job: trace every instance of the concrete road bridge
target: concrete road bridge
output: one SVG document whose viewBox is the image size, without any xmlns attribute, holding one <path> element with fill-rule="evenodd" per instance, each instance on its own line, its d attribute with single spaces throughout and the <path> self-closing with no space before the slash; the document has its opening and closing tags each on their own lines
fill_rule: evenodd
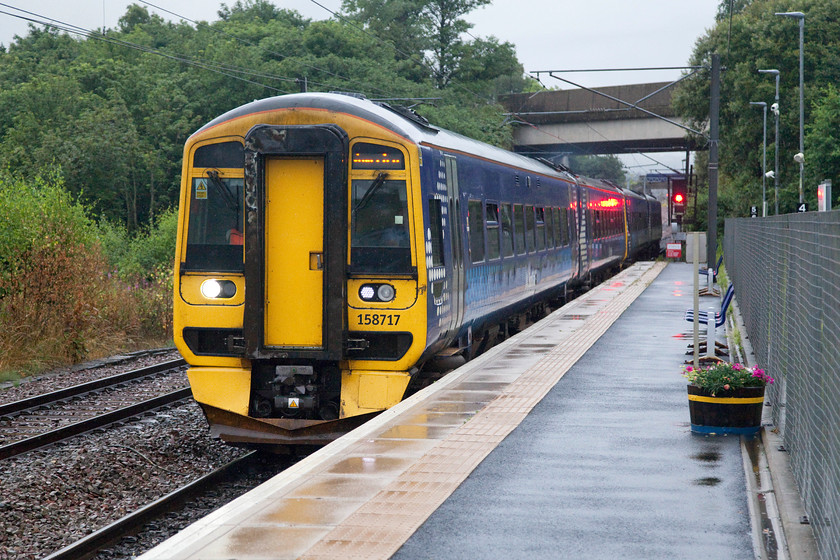
<svg viewBox="0 0 840 560">
<path fill-rule="evenodd" d="M 510 112 L 510 118 L 519 124 L 514 131 L 515 151 L 532 155 L 540 155 L 555 162 L 566 155 L 691 151 L 706 148 L 702 139 L 700 145 L 682 128 L 673 123 L 684 124 L 676 115 L 671 106 L 673 90 L 673 81 L 597 88 L 597 92 L 589 89 L 575 89 L 508 95 L 501 100 Z M 657 118 L 653 113 L 673 122 Z"/>
</svg>

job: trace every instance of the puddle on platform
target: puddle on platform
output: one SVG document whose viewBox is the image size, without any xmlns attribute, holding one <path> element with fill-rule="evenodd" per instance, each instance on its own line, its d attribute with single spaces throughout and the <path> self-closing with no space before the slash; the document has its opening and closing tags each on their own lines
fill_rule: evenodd
<svg viewBox="0 0 840 560">
<path fill-rule="evenodd" d="M 560 316 L 560 320 L 572 320 L 579 321 L 584 320 L 588 317 L 590 317 L 590 315 L 571 314 L 573 315 L 565 315 L 561 317 Z"/>
<path fill-rule="evenodd" d="M 692 458 L 705 463 L 711 464 L 720 461 L 721 457 L 720 452 L 716 451 L 705 451 L 692 455 Z"/>
<path fill-rule="evenodd" d="M 703 478 L 697 479 L 693 481 L 693 484 L 697 486 L 716 486 L 722 482 L 722 480 L 716 477 L 705 477 Z"/>
</svg>

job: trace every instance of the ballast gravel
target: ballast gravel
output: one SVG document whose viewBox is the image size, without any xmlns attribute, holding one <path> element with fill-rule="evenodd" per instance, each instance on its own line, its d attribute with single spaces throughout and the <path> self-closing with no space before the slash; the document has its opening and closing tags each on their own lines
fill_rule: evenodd
<svg viewBox="0 0 840 560">
<path fill-rule="evenodd" d="M 210 438 L 206 421 L 198 405 L 192 402 L 161 411 L 140 421 L 101 429 L 60 444 L 0 461 L 0 560 L 39 559 L 120 518 L 130 512 L 221 466 L 244 452 Z M 67 376 L 75 377 L 80 372 L 52 374 L 20 385 L 30 391 L 38 384 L 42 393 L 47 385 L 59 389 Z M 8 398 L 6 392 L 18 389 L 13 387 L 0 392 L 2 401 L 18 400 L 19 396 Z M 173 357 L 156 357 L 155 361 L 165 361 Z"/>
</svg>

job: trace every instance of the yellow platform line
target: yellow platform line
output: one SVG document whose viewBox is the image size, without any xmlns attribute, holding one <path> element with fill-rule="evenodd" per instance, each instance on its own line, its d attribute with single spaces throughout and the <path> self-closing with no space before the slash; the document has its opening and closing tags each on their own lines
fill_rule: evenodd
<svg viewBox="0 0 840 560">
<path fill-rule="evenodd" d="M 764 397 L 746 397 L 742 398 L 736 397 L 710 397 L 698 395 L 694 395 L 688 394 L 688 400 L 700 402 L 723 404 L 756 404 L 764 402 Z"/>
<path fill-rule="evenodd" d="M 366 503 L 336 526 L 300 557 L 307 560 L 357 559 L 361 560 L 386 559 L 393 555 L 402 545 L 509 433 L 519 425 L 532 409 L 652 282 L 665 267 L 667 263 L 657 262 L 631 282 L 617 286 L 615 282 L 603 284 L 583 297 L 592 300 L 601 291 L 622 289 L 620 293 L 587 318 L 563 343 L 556 346 L 467 422 L 432 448 L 415 463 Z"/>
</svg>

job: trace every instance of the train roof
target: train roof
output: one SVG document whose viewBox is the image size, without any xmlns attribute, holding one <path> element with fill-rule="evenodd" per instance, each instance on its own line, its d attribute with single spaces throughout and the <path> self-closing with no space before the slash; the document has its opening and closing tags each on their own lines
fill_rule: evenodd
<svg viewBox="0 0 840 560">
<path fill-rule="evenodd" d="M 563 171 L 537 160 L 496 147 L 432 125 L 408 109 L 388 105 L 352 95 L 336 93 L 299 93 L 262 99 L 240 106 L 217 117 L 199 129 L 197 134 L 225 122 L 253 114 L 290 109 L 314 109 L 344 113 L 370 121 L 391 131 L 416 144 L 470 154 L 476 156 L 535 173 L 571 180 L 571 176 Z"/>
</svg>

